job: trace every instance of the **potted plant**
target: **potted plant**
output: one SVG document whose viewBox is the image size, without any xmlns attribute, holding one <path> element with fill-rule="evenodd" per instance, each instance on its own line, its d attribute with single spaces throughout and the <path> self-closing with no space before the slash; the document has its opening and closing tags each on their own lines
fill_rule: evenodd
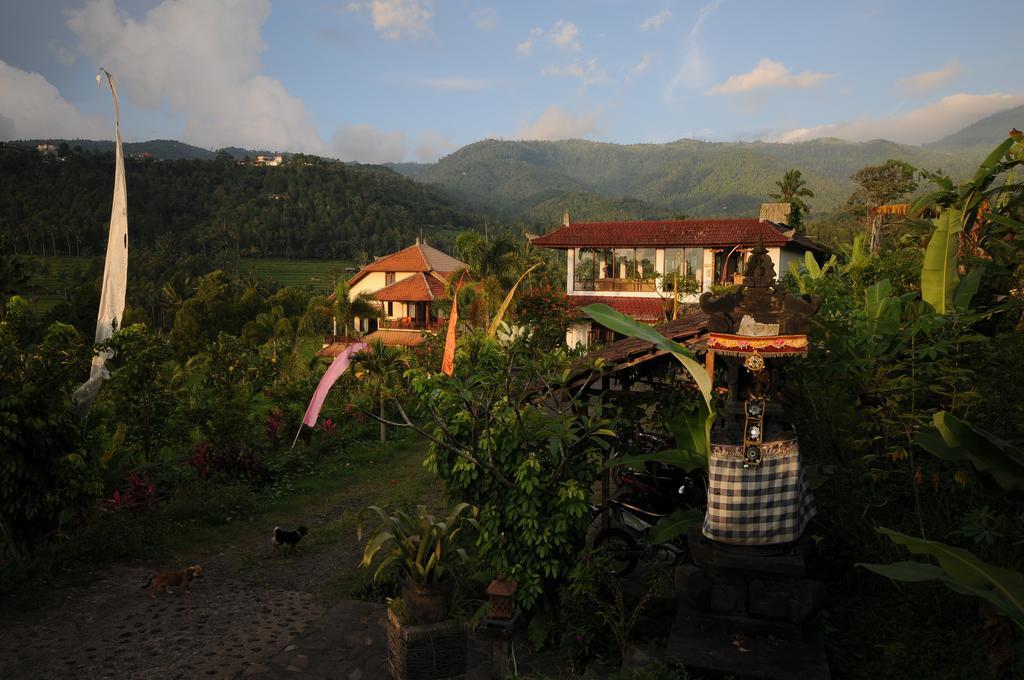
<svg viewBox="0 0 1024 680">
<path fill-rule="evenodd" d="M 371 567 L 376 560 L 375 581 L 390 567 L 397 567 L 401 578 L 402 597 L 391 601 L 388 608 L 388 662 L 392 677 L 401 680 L 432 680 L 465 675 L 467 642 L 466 627 L 461 621 L 448 620 L 452 590 L 451 566 L 455 561 L 466 562 L 466 551 L 456 545 L 466 526 L 475 526 L 477 509 L 465 502 L 453 507 L 446 517 L 436 518 L 421 505 L 412 514 L 399 510 L 389 514 L 375 505 L 368 508 L 382 520 L 367 543 L 360 567 Z"/>
<path fill-rule="evenodd" d="M 460 535 L 466 526 L 476 526 L 476 508 L 466 503 L 459 503 L 452 508 L 446 517 L 437 518 L 421 504 L 413 514 L 400 510 L 388 513 L 378 506 L 368 508 L 382 521 L 368 540 L 360 566 L 366 568 L 378 561 L 373 577 L 375 581 L 390 567 L 397 566 L 401 580 L 402 595 L 406 610 L 416 623 L 425 624 L 437 623 L 447 618 L 452 591 L 451 568 L 453 563 L 467 561 L 465 549 L 456 546 Z"/>
</svg>

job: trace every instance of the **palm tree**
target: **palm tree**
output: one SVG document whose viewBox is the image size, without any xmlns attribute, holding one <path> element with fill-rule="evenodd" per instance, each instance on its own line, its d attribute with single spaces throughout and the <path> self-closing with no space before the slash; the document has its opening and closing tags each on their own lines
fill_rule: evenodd
<svg viewBox="0 0 1024 680">
<path fill-rule="evenodd" d="M 467 294 L 465 299 L 471 308 L 468 317 L 476 325 L 487 325 L 509 290 L 515 283 L 521 274 L 540 258 L 532 252 L 528 243 L 524 249 L 510 238 L 504 237 L 489 239 L 475 231 L 465 231 L 456 236 L 455 250 L 460 259 L 467 263 L 476 280 L 472 283 L 466 282 L 474 292 Z M 449 278 L 449 287 L 453 291 L 458 275 Z"/>
<path fill-rule="evenodd" d="M 373 396 L 379 406 L 380 428 L 380 443 L 386 443 L 385 404 L 386 399 L 393 397 L 401 390 L 404 372 L 410 367 L 410 357 L 405 347 L 385 345 L 382 340 L 371 340 L 368 348 L 356 354 L 354 358 L 354 368 L 364 371 Z"/>
<path fill-rule="evenodd" d="M 342 280 L 337 283 L 334 293 L 334 305 L 333 309 L 335 324 L 334 334 L 339 335 L 339 328 L 342 336 L 349 336 L 350 325 L 353 336 L 355 332 L 354 318 L 377 318 L 381 316 L 380 309 L 371 294 L 366 292 L 359 293 L 354 299 L 350 299 L 350 290 L 347 282 Z"/>
<path fill-rule="evenodd" d="M 789 227 L 799 228 L 802 222 L 801 218 L 802 214 L 810 212 L 810 208 L 802 198 L 814 198 L 814 192 L 806 187 L 806 182 L 802 177 L 801 171 L 796 169 L 789 169 L 781 181 L 776 181 L 780 193 L 767 194 L 772 198 L 780 202 L 789 203 L 792 207 L 792 214 Z"/>
</svg>

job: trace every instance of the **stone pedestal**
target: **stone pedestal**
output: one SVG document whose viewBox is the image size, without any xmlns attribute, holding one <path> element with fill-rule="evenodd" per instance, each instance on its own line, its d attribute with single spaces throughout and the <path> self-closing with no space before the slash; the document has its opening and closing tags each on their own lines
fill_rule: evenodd
<svg viewBox="0 0 1024 680">
<path fill-rule="evenodd" d="M 388 663 L 391 676 L 394 680 L 439 680 L 445 678 L 459 678 L 465 676 L 468 638 L 465 625 L 460 621 L 445 621 L 440 623 L 423 625 L 404 625 L 389 609 L 388 614 Z"/>
</svg>

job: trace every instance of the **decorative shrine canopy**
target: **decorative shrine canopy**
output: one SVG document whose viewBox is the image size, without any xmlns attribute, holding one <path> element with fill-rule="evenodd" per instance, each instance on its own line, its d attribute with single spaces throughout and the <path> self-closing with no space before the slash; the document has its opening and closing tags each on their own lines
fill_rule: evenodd
<svg viewBox="0 0 1024 680">
<path fill-rule="evenodd" d="M 707 349 L 726 356 L 744 356 L 755 353 L 771 357 L 786 356 L 805 356 L 808 348 L 808 339 L 806 335 L 779 335 L 762 337 L 737 335 L 717 333 L 709 333 L 707 339 Z"/>
</svg>

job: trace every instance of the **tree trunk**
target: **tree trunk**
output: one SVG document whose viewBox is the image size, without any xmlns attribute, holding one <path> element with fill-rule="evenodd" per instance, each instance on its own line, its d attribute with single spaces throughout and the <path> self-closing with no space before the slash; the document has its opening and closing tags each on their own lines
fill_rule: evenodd
<svg viewBox="0 0 1024 680">
<path fill-rule="evenodd" d="M 873 215 L 869 213 L 869 251 L 872 255 L 880 253 L 880 238 L 881 224 L 882 220 L 880 215 Z"/>
<path fill-rule="evenodd" d="M 384 403 L 384 399 L 381 395 L 380 402 L 380 411 L 379 415 L 381 420 L 379 424 L 380 428 L 379 440 L 381 444 L 386 444 L 386 425 L 383 420 L 385 414 Z"/>
</svg>

